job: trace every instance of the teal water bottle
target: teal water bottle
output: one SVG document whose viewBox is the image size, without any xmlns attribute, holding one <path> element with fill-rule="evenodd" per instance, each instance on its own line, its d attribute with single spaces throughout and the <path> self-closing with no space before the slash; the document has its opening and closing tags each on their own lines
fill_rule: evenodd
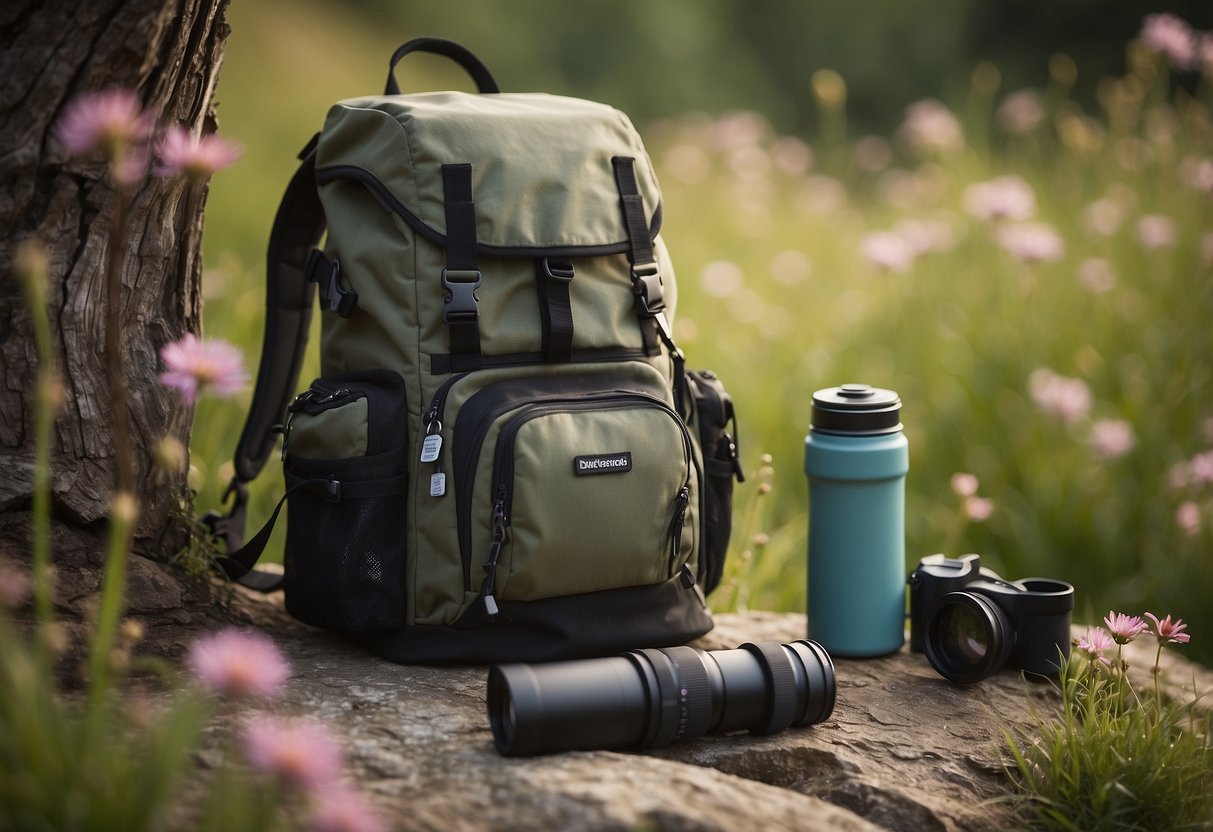
<svg viewBox="0 0 1213 832">
<path fill-rule="evenodd" d="M 896 651 L 903 645 L 906 577 L 904 527 L 905 477 L 908 470 L 908 444 L 900 424 L 901 401 L 895 392 L 862 384 L 848 384 L 814 392 L 810 428 L 805 441 L 805 468 L 809 485 L 808 603 L 808 634 L 834 655 L 848 657 L 880 656 Z"/>
</svg>

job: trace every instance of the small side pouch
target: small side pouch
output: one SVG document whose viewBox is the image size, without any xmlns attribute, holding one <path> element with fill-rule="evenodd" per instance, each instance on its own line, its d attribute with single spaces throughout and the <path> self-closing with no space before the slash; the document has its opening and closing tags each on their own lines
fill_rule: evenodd
<svg viewBox="0 0 1213 832">
<path fill-rule="evenodd" d="M 737 425 L 733 402 L 714 372 L 690 370 L 685 373 L 692 406 L 689 426 L 700 448 L 704 466 L 704 541 L 699 564 L 698 582 L 706 596 L 721 582 L 732 526 L 732 502 L 734 481 L 745 482 L 738 454 L 736 437 Z"/>
<path fill-rule="evenodd" d="M 349 634 L 399 629 L 405 622 L 406 499 L 407 487 L 406 442 L 407 419 L 404 382 L 398 374 L 383 369 L 318 378 L 289 408 L 284 443 L 284 471 L 287 488 L 288 522 L 284 561 L 286 610 L 304 623 Z"/>
</svg>

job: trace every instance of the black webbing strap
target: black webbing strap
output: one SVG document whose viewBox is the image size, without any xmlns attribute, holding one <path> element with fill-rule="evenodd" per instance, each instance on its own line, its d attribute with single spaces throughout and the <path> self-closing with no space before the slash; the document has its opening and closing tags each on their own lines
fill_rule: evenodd
<svg viewBox="0 0 1213 832">
<path fill-rule="evenodd" d="M 571 359 L 574 328 L 570 296 L 570 286 L 575 274 L 571 261 L 548 258 L 537 258 L 535 262 L 539 305 L 542 327 L 542 351 L 546 362 L 567 362 Z"/>
<path fill-rule="evenodd" d="M 628 260 L 631 266 L 631 275 L 646 353 L 656 355 L 658 351 L 657 341 L 659 328 L 665 323 L 663 313 L 665 308 L 661 274 L 656 261 L 650 228 L 635 173 L 635 159 L 630 157 L 613 157 L 612 161 L 623 217 L 629 240 Z"/>
<path fill-rule="evenodd" d="M 265 331 L 257 379 L 249 412 L 234 454 L 234 476 L 224 494 L 223 501 L 234 500 L 228 515 L 212 512 L 202 519 L 214 535 L 224 541 L 229 554 L 242 550 L 248 498 L 247 484 L 259 474 L 276 445 L 278 428 L 297 381 L 306 346 L 315 288 L 304 273 L 310 253 L 325 231 L 325 219 L 315 183 L 315 149 L 317 138 L 313 138 L 300 154 L 301 164 L 287 187 L 274 220 L 267 251 Z M 254 588 L 261 581 L 246 569 L 241 582 Z"/>
<path fill-rule="evenodd" d="M 445 296 L 443 318 L 448 327 L 451 352 L 460 371 L 479 368 L 481 354 L 477 289 L 482 285 L 482 275 L 479 269 L 476 225 L 475 204 L 472 197 L 471 164 L 444 164 L 442 168 L 446 225 L 446 266 L 441 273 Z"/>
<path fill-rule="evenodd" d="M 292 495 L 305 490 L 312 491 L 327 502 L 337 503 L 345 499 L 358 499 L 387 496 L 400 493 L 405 486 L 405 474 L 397 477 L 380 480 L 344 483 L 335 479 L 314 478 L 297 481 L 290 486 L 277 503 L 270 517 L 261 529 L 243 546 L 216 560 L 229 578 L 257 591 L 268 592 L 278 589 L 281 585 L 283 575 L 254 571 L 254 567 L 268 543 L 282 509 Z"/>
<path fill-rule="evenodd" d="M 635 173 L 635 160 L 630 157 L 612 157 L 612 163 L 629 241 L 628 255 L 645 351 L 650 355 L 658 354 L 658 339 L 667 347 L 674 365 L 674 392 L 676 405 L 680 415 L 687 415 L 687 394 L 685 372 L 685 357 L 674 341 L 669 323 L 664 313 L 663 285 L 659 266 L 656 261 L 650 228 Z"/>
</svg>

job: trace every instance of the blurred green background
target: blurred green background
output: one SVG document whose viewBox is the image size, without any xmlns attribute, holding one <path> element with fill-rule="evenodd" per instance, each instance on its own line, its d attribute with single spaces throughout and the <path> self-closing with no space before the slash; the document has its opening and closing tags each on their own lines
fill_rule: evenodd
<svg viewBox="0 0 1213 832">
<path fill-rule="evenodd" d="M 205 241 L 205 333 L 236 342 L 256 368 L 263 317 L 262 259 L 270 223 L 298 151 L 320 125 L 331 101 L 381 91 L 389 54 L 401 41 L 423 34 L 451 36 L 481 55 L 506 90 L 539 90 L 603 100 L 628 111 L 648 143 L 664 188 L 667 238 L 681 281 L 677 334 L 693 365 L 717 369 L 737 402 L 750 483 L 738 488 L 730 579 L 712 599 L 714 606 L 804 609 L 806 496 L 800 457 L 812 390 L 856 379 L 900 391 L 911 449 L 907 519 L 907 567 L 933 551 L 979 551 L 1006 577 L 1045 576 L 1070 580 L 1078 589 L 1077 621 L 1094 622 L 1110 608 L 1180 615 L 1192 623 L 1191 656 L 1213 661 L 1213 145 L 1211 76 L 1198 71 L 1178 73 L 1135 41 L 1145 14 L 1168 8 L 1199 29 L 1213 28 L 1210 4 L 899 2 L 848 4 L 762 0 L 361 2 L 236 0 L 218 97 L 221 132 L 245 144 L 245 158 L 216 177 L 208 200 Z M 200 512 L 218 504 L 248 397 L 231 401 L 203 400 L 196 418 L 191 459 Z M 1014 174 L 1035 197 L 1031 221 L 1045 224 L 1043 260 L 1026 259 L 1002 220 L 981 219 L 972 185 Z M 469 86 L 460 72 L 437 58 L 412 55 L 397 72 L 404 91 Z M 267 516 L 282 486 L 273 464 L 255 487 L 251 525 Z M 956 472 L 976 474 L 983 505 L 967 501 L 951 487 Z M 908 118 L 906 106 L 928 97 L 943 104 Z M 318 366 L 313 348 L 301 385 Z"/>
</svg>

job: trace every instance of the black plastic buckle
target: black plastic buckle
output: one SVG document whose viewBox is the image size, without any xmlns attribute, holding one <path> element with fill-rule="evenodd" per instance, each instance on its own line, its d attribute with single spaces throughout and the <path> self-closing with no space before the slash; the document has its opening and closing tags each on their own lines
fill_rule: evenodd
<svg viewBox="0 0 1213 832">
<path fill-rule="evenodd" d="M 658 264 L 654 262 L 634 264 L 631 269 L 633 287 L 643 314 L 650 316 L 654 316 L 663 311 L 665 307 L 663 296 L 663 284 Z"/>
<path fill-rule="evenodd" d="M 341 482 L 335 479 L 331 479 L 326 482 L 324 491 L 322 495 L 323 499 L 327 502 L 333 503 L 337 503 L 341 502 Z"/>
<path fill-rule="evenodd" d="M 482 285 L 482 273 L 478 270 L 461 270 L 443 268 L 442 273 L 442 282 L 445 292 L 443 319 L 445 323 L 469 321 L 477 319 L 479 314 L 477 306 L 479 299 L 476 292 Z"/>
<path fill-rule="evenodd" d="M 543 258 L 542 264 L 544 277 L 560 282 L 571 282 L 575 276 L 575 271 L 572 262 L 568 260 L 558 260 L 554 262 L 548 258 Z"/>
<path fill-rule="evenodd" d="M 358 304 L 358 294 L 352 289 L 343 289 L 340 282 L 342 268 L 339 260 L 335 259 L 330 263 L 318 249 L 313 249 L 305 267 L 305 275 L 309 281 L 313 281 L 317 283 L 324 308 L 348 319 Z M 313 276 L 317 268 L 326 265 L 329 273 L 319 277 Z"/>
</svg>

